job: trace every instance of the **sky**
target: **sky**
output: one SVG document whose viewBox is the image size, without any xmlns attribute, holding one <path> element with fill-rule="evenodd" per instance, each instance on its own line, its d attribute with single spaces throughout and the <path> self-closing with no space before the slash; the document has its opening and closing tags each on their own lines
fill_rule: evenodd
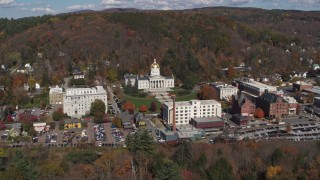
<svg viewBox="0 0 320 180">
<path fill-rule="evenodd" d="M 308 11 L 313 10 L 320 11 L 320 0 L 0 0 L 0 17 L 14 18 L 18 18 L 32 16 L 38 16 L 48 14 L 55 14 L 78 11 L 81 10 L 101 10 L 111 8 L 126 8 L 149 9 L 168 10 L 197 8 L 202 7 L 224 6 L 235 7 L 254 7 L 266 9 L 275 9 L 298 10 Z"/>
</svg>

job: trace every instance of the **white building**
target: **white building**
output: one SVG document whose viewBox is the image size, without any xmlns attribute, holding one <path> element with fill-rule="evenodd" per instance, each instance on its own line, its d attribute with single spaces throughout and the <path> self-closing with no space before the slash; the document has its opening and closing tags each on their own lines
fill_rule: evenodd
<svg viewBox="0 0 320 180">
<path fill-rule="evenodd" d="M 74 79 L 84 79 L 85 75 L 82 73 L 78 73 L 80 74 L 75 74 L 73 75 Z"/>
<path fill-rule="evenodd" d="M 154 59 L 154 63 L 151 66 L 151 68 L 150 75 L 144 76 L 131 75 L 127 74 L 124 77 L 125 81 L 125 85 L 129 85 L 130 84 L 133 86 L 137 86 L 138 89 L 142 89 L 146 91 L 150 91 L 167 90 L 174 87 L 174 78 L 173 76 L 167 77 L 161 76 L 160 73 L 160 67 L 158 63 L 156 63 L 156 59 Z"/>
<path fill-rule="evenodd" d="M 95 86 L 97 87 L 89 88 L 72 88 L 66 89 L 66 93 L 64 94 L 63 95 L 63 111 L 69 115 L 67 116 L 76 117 L 78 118 L 90 112 L 91 104 L 92 103 L 97 99 L 101 100 L 105 103 L 106 107 L 106 113 L 107 111 L 107 93 L 105 89 L 101 86 Z"/>
<path fill-rule="evenodd" d="M 50 87 L 49 96 L 49 103 L 52 104 L 62 104 L 63 102 L 63 91 L 62 87 L 56 86 L 54 87 Z"/>
<path fill-rule="evenodd" d="M 213 87 L 218 91 L 218 93 L 220 100 L 229 100 L 233 95 L 237 95 L 238 91 L 238 88 L 234 87 L 235 86 L 230 85 L 220 82 L 214 82 L 213 84 L 212 82 Z"/>
<path fill-rule="evenodd" d="M 190 101 L 184 101 L 176 102 L 175 112 L 176 125 L 182 125 L 189 124 L 192 118 L 207 117 L 211 117 L 216 116 L 221 117 L 221 104 L 218 102 L 214 100 L 192 100 Z M 172 125 L 173 117 L 173 102 L 165 102 L 163 108 L 163 119 L 165 123 L 170 124 Z"/>
<path fill-rule="evenodd" d="M 290 115 L 295 115 L 297 111 L 298 102 L 293 97 L 287 96 L 283 96 L 284 101 L 285 101 L 289 104 L 289 108 L 288 113 Z"/>
<path fill-rule="evenodd" d="M 277 91 L 277 87 L 273 86 L 272 86 L 255 81 L 253 80 L 255 79 L 245 78 L 240 82 L 241 86 L 240 84 L 242 91 L 243 91 L 248 94 L 254 97 L 256 97 L 260 96 L 264 93 L 268 92 L 269 93 L 275 93 L 275 95 Z"/>
</svg>

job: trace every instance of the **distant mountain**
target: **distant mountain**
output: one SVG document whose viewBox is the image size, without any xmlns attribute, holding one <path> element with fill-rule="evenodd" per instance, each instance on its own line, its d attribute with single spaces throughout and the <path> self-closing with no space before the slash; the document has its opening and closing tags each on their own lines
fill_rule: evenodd
<svg viewBox="0 0 320 180">
<path fill-rule="evenodd" d="M 0 64 L 13 65 L 9 55 L 15 52 L 21 53 L 22 60 L 21 64 L 37 62 L 38 66 L 48 67 L 36 54 L 41 53 L 48 58 L 53 74 L 61 78 L 68 70 L 68 66 L 76 65 L 86 69 L 90 64 L 94 64 L 97 69 L 95 73 L 100 77 L 106 77 L 107 70 L 112 68 L 117 70 L 119 79 L 125 73 L 147 74 L 149 70 L 149 66 L 155 57 L 160 62 L 162 75 L 175 75 L 179 82 L 191 86 L 199 81 L 214 80 L 226 80 L 231 77 L 226 76 L 220 69 L 232 66 L 237 66 L 242 63 L 251 67 L 250 76 L 258 76 L 276 73 L 284 74 L 294 71 L 306 71 L 311 63 L 320 63 L 320 12 L 291 11 L 277 10 L 267 10 L 252 8 L 241 8 L 216 7 L 174 11 L 143 11 L 135 9 L 108 9 L 100 12 L 84 11 L 68 14 L 13 20 L 0 20 Z M 36 78 L 42 76 L 43 71 L 36 71 Z"/>
</svg>

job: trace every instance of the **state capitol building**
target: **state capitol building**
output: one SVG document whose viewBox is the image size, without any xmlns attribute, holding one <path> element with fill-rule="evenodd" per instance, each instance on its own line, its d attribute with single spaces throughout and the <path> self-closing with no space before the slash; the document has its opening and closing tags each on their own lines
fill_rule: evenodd
<svg viewBox="0 0 320 180">
<path fill-rule="evenodd" d="M 164 91 L 169 90 L 169 89 L 174 87 L 174 78 L 173 76 L 165 77 L 160 75 L 160 67 L 158 63 L 157 64 L 156 59 L 154 59 L 154 63 L 151 66 L 150 75 L 143 76 L 126 74 L 124 77 L 125 81 L 125 85 L 129 85 L 130 84 L 133 86 L 137 86 L 138 89 L 142 89 L 145 91 Z"/>
</svg>

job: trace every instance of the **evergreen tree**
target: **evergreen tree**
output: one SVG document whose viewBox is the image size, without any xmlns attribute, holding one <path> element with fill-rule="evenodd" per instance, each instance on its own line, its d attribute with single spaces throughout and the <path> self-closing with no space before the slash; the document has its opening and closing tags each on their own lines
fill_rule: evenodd
<svg viewBox="0 0 320 180">
<path fill-rule="evenodd" d="M 218 159 L 214 164 L 209 170 L 208 175 L 209 179 L 214 180 L 231 180 L 233 176 L 232 175 L 232 167 L 228 161 L 227 159 L 222 157 L 223 158 Z"/>
<path fill-rule="evenodd" d="M 191 164 L 192 157 L 190 143 L 185 142 L 181 144 L 180 144 L 174 155 L 174 159 L 177 164 L 181 167 L 183 167 L 187 166 Z"/>
<path fill-rule="evenodd" d="M 181 180 L 183 179 L 180 173 L 179 166 L 171 160 L 167 159 L 159 158 L 161 159 L 156 160 L 153 166 L 154 171 L 154 175 L 155 175 L 154 179 L 159 180 Z"/>
<path fill-rule="evenodd" d="M 153 154 L 153 152 L 154 146 L 152 137 L 149 134 L 145 129 L 145 131 L 136 133 L 132 135 L 130 133 L 127 137 L 126 140 L 126 144 L 129 150 L 134 153 L 141 152 L 145 153 L 149 155 Z"/>
</svg>

